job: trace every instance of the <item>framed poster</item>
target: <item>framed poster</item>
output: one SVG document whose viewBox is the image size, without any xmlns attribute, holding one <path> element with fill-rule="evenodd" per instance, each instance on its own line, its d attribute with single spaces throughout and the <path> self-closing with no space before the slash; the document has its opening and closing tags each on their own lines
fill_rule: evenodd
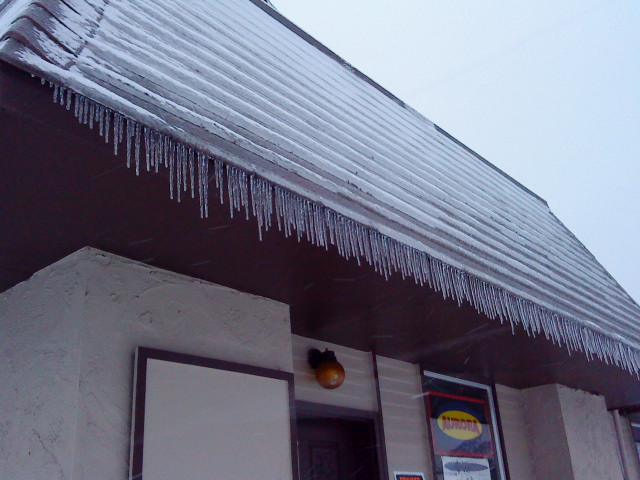
<svg viewBox="0 0 640 480">
<path fill-rule="evenodd" d="M 298 476 L 294 413 L 293 377 L 291 373 L 154 349 L 138 347 L 136 355 L 130 469 L 130 480 L 199 480 L 204 478 L 214 480 L 265 478 L 296 480 Z"/>
<path fill-rule="evenodd" d="M 423 388 L 434 472 L 434 479 L 441 480 L 506 480 L 506 476 L 495 409 L 493 392 L 490 386 L 446 376 L 425 370 L 423 374 Z"/>
</svg>

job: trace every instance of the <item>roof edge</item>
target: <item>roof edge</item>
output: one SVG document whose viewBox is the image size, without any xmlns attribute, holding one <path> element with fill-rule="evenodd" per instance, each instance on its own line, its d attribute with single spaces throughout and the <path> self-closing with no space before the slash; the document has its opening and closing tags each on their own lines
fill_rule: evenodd
<svg viewBox="0 0 640 480">
<path fill-rule="evenodd" d="M 109 143 L 110 131 L 115 155 L 120 144 L 126 145 L 127 165 L 139 171 L 144 169 L 146 155 L 146 171 L 157 171 L 161 165 L 170 170 L 171 198 L 180 199 L 181 190 L 186 197 L 189 186 L 199 194 L 201 217 L 208 217 L 209 183 L 219 190 L 221 200 L 228 196 L 231 217 L 236 212 L 257 219 L 260 239 L 263 230 L 271 229 L 274 217 L 279 231 L 288 237 L 295 234 L 299 242 L 305 240 L 322 248 L 335 247 L 343 258 L 366 262 L 386 278 L 394 274 L 412 278 L 420 285 L 426 285 L 459 304 L 466 303 L 490 319 L 510 322 L 514 327 L 520 326 L 531 336 L 543 335 L 557 345 L 563 345 L 570 351 L 583 352 L 589 360 L 598 359 L 608 364 L 612 364 L 640 377 L 640 346 L 613 332 L 606 332 L 591 322 L 567 316 L 542 303 L 526 298 L 434 257 L 426 252 L 406 244 L 325 206 L 251 172 L 244 171 L 221 158 L 213 157 L 62 85 L 49 81 L 49 85 L 53 90 L 53 102 L 73 111 L 80 124 L 99 128 L 100 135 Z M 210 163 L 213 168 L 213 175 L 208 174 Z"/>
<path fill-rule="evenodd" d="M 459 140 L 437 125 L 434 125 L 437 131 L 455 143 L 466 151 L 504 177 L 518 187 L 540 201 L 548 207 L 548 202 L 537 194 L 525 186 L 498 167 L 489 161 Z"/>
</svg>

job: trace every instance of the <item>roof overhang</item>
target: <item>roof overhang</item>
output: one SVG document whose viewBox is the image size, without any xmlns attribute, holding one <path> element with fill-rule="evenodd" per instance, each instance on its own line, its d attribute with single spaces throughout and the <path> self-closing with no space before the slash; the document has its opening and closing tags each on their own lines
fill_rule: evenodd
<svg viewBox="0 0 640 480">
<path fill-rule="evenodd" d="M 98 135 L 77 124 L 72 114 L 51 103 L 51 93 L 28 75 L 5 65 L 1 72 L 0 88 L 2 161 L 0 165 L 0 224 L 0 278 L 3 290 L 70 253 L 87 245 L 160 267 L 290 304 L 293 333 L 364 350 L 375 348 L 380 355 L 421 364 L 431 369 L 470 379 L 495 382 L 519 388 L 555 382 L 605 395 L 610 407 L 640 404 L 640 385 L 635 376 L 596 360 L 589 363 L 583 354 L 568 355 L 567 349 L 553 344 L 541 336 L 530 338 L 522 328 L 487 318 L 468 305 L 444 299 L 441 293 L 395 273 L 386 279 L 368 265 L 345 259 L 333 247 L 326 250 L 271 229 L 259 241 L 255 217 L 247 221 L 242 214 L 231 219 L 228 205 L 211 200 L 209 219 L 200 219 L 198 202 L 188 197 L 180 204 L 169 199 L 166 175 L 135 175 L 134 169 L 127 169 L 121 153 L 115 158 L 111 146 L 103 143 Z"/>
</svg>

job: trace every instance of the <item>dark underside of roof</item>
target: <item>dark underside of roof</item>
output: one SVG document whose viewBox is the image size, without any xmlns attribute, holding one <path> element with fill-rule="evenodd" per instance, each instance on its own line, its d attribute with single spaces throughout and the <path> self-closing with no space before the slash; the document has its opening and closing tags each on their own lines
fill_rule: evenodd
<svg viewBox="0 0 640 480">
<path fill-rule="evenodd" d="M 0 79 L 0 146 L 0 284 L 3 291 L 64 256 L 87 245 L 173 271 L 270 298 L 290 304 L 293 333 L 365 350 L 375 349 L 381 355 L 412 362 L 418 362 L 431 369 L 474 380 L 491 381 L 519 388 L 555 382 L 605 395 L 610 407 L 640 404 L 640 384 L 635 376 L 596 360 L 589 362 L 581 352 L 568 355 L 566 348 L 556 346 L 543 337 L 529 338 L 525 332 L 486 318 L 470 306 L 443 299 L 442 294 L 394 274 L 388 281 L 370 267 L 342 259 L 333 247 L 328 251 L 269 230 L 259 242 L 255 219 L 229 218 L 229 207 L 212 198 L 210 218 L 200 220 L 197 202 L 186 198 L 183 205 L 169 199 L 166 179 L 159 175 L 142 174 L 139 178 L 95 133 L 77 124 L 71 113 L 51 104 L 51 92 L 30 76 L 3 64 Z"/>
</svg>

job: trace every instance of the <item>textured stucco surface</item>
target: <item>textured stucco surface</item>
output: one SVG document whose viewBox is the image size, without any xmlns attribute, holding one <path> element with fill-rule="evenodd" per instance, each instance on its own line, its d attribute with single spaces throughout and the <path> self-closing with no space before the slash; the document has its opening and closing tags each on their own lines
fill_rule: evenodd
<svg viewBox="0 0 640 480">
<path fill-rule="evenodd" d="M 569 448 L 566 437 L 557 386 L 553 384 L 527 389 L 522 391 L 524 402 L 526 419 L 529 429 L 530 448 L 536 480 L 569 480 L 574 478 Z"/>
<path fill-rule="evenodd" d="M 0 479 L 25 480 L 72 479 L 79 375 L 78 308 L 80 304 L 78 274 L 72 271 L 54 273 L 43 271 L 0 296 Z"/>
<path fill-rule="evenodd" d="M 499 410 L 504 441 L 504 447 L 510 475 L 513 480 L 536 480 L 534 475 L 530 449 L 530 437 L 523 404 L 523 395 L 521 390 L 515 389 L 500 385 L 496 385 L 497 401 Z"/>
<path fill-rule="evenodd" d="M 298 399 L 373 411 L 377 410 L 371 354 L 291 335 L 287 305 L 161 270 L 91 249 L 84 249 L 35 274 L 31 279 L 0 295 L 0 453 L 0 479 L 22 480 L 59 479 L 126 479 L 130 428 L 131 389 L 134 347 L 141 345 L 294 372 Z M 556 385 L 548 385 L 520 391 L 496 386 L 511 477 L 520 480 L 623 480 L 615 429 L 602 397 Z M 382 402 L 390 470 L 419 470 L 431 476 L 418 366 L 378 357 Z M 326 392 L 316 385 L 306 363 L 306 352 L 310 347 L 334 349 L 347 369 L 347 383 L 337 392 Z M 633 449 L 626 423 L 625 438 L 627 450 Z M 637 461 L 629 474 L 637 476 Z"/>
<path fill-rule="evenodd" d="M 141 345 L 288 371 L 292 371 L 290 325 L 287 305 L 153 268 L 92 249 L 83 249 L 38 273 L 32 279 L 0 295 L 0 318 L 3 333 L 0 345 L 2 358 L 7 360 L 0 371 L 0 379 L 9 392 L 0 402 L 0 478 L 23 479 L 126 479 L 129 444 L 132 372 L 135 347 Z"/>
<path fill-rule="evenodd" d="M 607 410 L 604 397 L 572 389 L 559 385 L 557 387 L 567 439 L 569 447 L 575 480 L 623 480 L 618 443 L 611 417 Z"/>
<path fill-rule="evenodd" d="M 561 480 L 567 479 L 580 480 L 623 480 L 621 460 L 617 438 L 611 416 L 607 410 L 604 397 L 569 388 L 561 385 L 554 384 L 528 389 L 522 391 L 525 408 L 525 414 L 529 428 L 529 439 L 533 465 L 536 479 Z"/>
</svg>

